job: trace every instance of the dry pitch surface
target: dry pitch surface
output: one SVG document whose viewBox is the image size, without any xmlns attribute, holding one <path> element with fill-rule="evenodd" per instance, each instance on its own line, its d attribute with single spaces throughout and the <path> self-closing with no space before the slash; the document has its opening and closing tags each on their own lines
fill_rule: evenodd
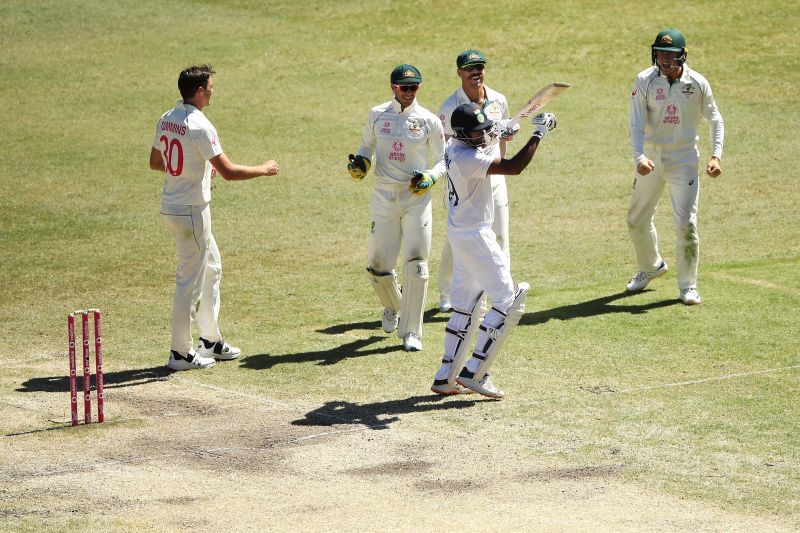
<svg viewBox="0 0 800 533">
<path fill-rule="evenodd" d="M 64 420 L 48 421 L 50 414 L 64 412 L 66 378 L 20 381 L 3 377 L 2 423 L 5 430 L 0 445 L 0 529 L 51 529 L 264 530 L 441 530 L 453 528 L 488 531 L 515 530 L 787 530 L 783 524 L 653 492 L 625 481 L 625 464 L 611 463 L 567 467 L 547 455 L 532 456 L 525 444 L 509 439 L 501 424 L 489 419 L 476 434 L 447 434 L 414 415 L 416 409 L 470 417 L 476 397 L 441 399 L 425 394 L 365 406 L 342 402 L 315 406 L 301 400 L 291 403 L 204 383 L 200 371 L 172 374 L 161 367 L 129 371 L 127 383 L 108 385 L 108 424 L 63 428 Z"/>
</svg>

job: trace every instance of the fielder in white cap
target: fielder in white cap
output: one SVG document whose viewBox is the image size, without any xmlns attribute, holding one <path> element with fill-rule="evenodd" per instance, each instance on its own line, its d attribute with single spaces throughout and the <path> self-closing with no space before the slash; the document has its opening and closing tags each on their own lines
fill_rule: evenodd
<svg viewBox="0 0 800 533">
<path fill-rule="evenodd" d="M 347 168 L 352 178 L 361 181 L 374 164 L 375 186 L 371 201 L 371 218 L 367 274 L 383 306 L 382 327 L 388 334 L 396 330 L 406 351 L 422 350 L 423 316 L 429 276 L 428 265 L 432 228 L 431 189 L 444 174 L 444 140 L 441 123 L 435 115 L 420 105 L 416 98 L 422 79 L 420 71 L 410 64 L 400 64 L 392 71 L 389 81 L 394 98 L 371 109 L 364 128 L 360 147 L 355 155 L 351 154 Z M 402 296 L 395 269 L 401 246 L 403 250 Z"/>
<path fill-rule="evenodd" d="M 240 350 L 224 341 L 218 326 L 220 304 L 221 258 L 211 227 L 211 176 L 218 172 L 225 180 L 242 180 L 278 174 L 279 167 L 276 161 L 270 160 L 254 166 L 236 165 L 224 154 L 215 128 L 201 111 L 209 104 L 214 91 L 213 70 L 210 64 L 188 67 L 179 74 L 178 87 L 182 97 L 171 110 L 163 114 L 157 124 L 149 161 L 150 168 L 163 173 L 165 177 L 160 214 L 163 222 L 175 239 L 178 259 L 176 274 L 176 288 L 173 301 L 171 349 L 168 365 L 173 371 L 212 367 L 216 360 L 230 360 L 240 356 Z M 197 349 L 193 349 L 192 326 L 196 318 L 200 337 Z"/>
<path fill-rule="evenodd" d="M 673 208 L 676 240 L 677 278 L 680 300 L 687 305 L 699 304 L 701 300 L 697 287 L 699 252 L 699 237 L 697 219 L 700 186 L 698 136 L 698 128 L 702 117 L 710 123 L 712 151 L 705 171 L 710 177 L 721 175 L 720 162 L 723 150 L 724 124 L 707 80 L 685 63 L 687 54 L 685 37 L 679 30 L 667 29 L 660 31 L 650 49 L 653 66 L 637 74 L 631 96 L 630 124 L 632 155 L 635 170 L 632 195 L 627 216 L 627 222 L 637 261 L 637 272 L 625 287 L 628 292 L 642 291 L 653 279 L 668 271 L 667 263 L 659 253 L 654 213 L 665 184 L 669 183 L 669 193 Z"/>
</svg>

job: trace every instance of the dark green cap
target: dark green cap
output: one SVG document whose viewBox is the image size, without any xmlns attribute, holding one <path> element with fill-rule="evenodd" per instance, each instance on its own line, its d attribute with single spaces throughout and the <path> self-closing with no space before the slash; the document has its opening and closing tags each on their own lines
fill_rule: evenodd
<svg viewBox="0 0 800 533">
<path fill-rule="evenodd" d="M 464 51 L 458 55 L 456 62 L 457 66 L 459 69 L 478 64 L 486 64 L 488 59 L 478 50 L 474 49 L 470 49 Z"/>
<path fill-rule="evenodd" d="M 670 28 L 662 31 L 658 34 L 652 46 L 653 50 L 677 52 L 682 52 L 686 46 L 685 38 L 682 32 L 675 29 Z"/>
<path fill-rule="evenodd" d="M 398 85 L 405 85 L 418 84 L 422 82 L 422 76 L 417 68 L 409 64 L 400 64 L 392 72 L 390 77 L 391 83 Z"/>
</svg>

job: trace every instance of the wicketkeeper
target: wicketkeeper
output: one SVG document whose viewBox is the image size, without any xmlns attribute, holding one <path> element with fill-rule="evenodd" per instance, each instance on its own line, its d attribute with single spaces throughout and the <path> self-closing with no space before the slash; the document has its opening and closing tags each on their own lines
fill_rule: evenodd
<svg viewBox="0 0 800 533">
<path fill-rule="evenodd" d="M 361 181 L 374 164 L 375 186 L 371 202 L 372 221 L 370 230 L 367 273 L 383 306 L 382 327 L 388 334 L 396 330 L 406 351 L 422 350 L 423 316 L 429 275 L 428 260 L 431 242 L 432 216 L 430 191 L 444 174 L 444 141 L 441 123 L 437 117 L 418 103 L 416 96 L 422 80 L 420 72 L 413 65 L 401 64 L 391 72 L 390 81 L 393 99 L 370 109 L 360 147 L 355 155 L 351 154 L 347 168 L 352 178 Z M 394 268 L 402 245 L 403 253 L 402 296 Z"/>
</svg>

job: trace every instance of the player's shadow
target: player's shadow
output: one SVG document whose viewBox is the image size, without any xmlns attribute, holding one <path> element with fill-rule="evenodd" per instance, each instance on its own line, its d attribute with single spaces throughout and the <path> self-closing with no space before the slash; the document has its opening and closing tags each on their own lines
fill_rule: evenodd
<svg viewBox="0 0 800 533">
<path fill-rule="evenodd" d="M 400 420 L 400 415 L 423 412 L 440 411 L 472 407 L 481 397 L 470 400 L 459 400 L 443 401 L 444 397 L 432 395 L 425 395 L 390 401 L 362 404 L 340 401 L 330 401 L 318 408 L 306 413 L 304 418 L 293 421 L 291 425 L 305 426 L 365 425 L 371 429 L 377 430 L 388 429 L 391 424 Z"/>
<path fill-rule="evenodd" d="M 277 355 L 272 355 L 265 353 L 253 355 L 242 359 L 240 367 L 258 370 L 269 369 L 279 364 L 315 362 L 319 365 L 324 366 L 334 365 L 346 359 L 403 351 L 398 339 L 398 345 L 368 348 L 372 345 L 387 339 L 387 337 L 374 335 L 368 338 L 346 343 L 334 348 L 325 350 Z"/>
<path fill-rule="evenodd" d="M 153 367 L 110 372 L 104 371 L 103 376 L 104 388 L 114 388 L 134 386 L 162 380 L 173 372 L 165 366 Z M 22 383 L 16 392 L 62 392 L 70 390 L 68 370 L 62 376 L 38 377 L 32 378 Z M 77 380 L 80 385 L 83 372 L 79 370 Z"/>
<path fill-rule="evenodd" d="M 355 330 L 379 330 L 381 327 L 381 321 L 370 321 L 366 322 L 360 322 L 343 324 L 339 324 L 316 330 L 316 332 L 320 333 L 333 335 Z M 423 319 L 425 323 L 448 322 L 450 314 L 440 312 L 437 307 L 426 310 L 423 314 Z"/>
<path fill-rule="evenodd" d="M 644 314 L 651 310 L 671 306 L 681 302 L 677 299 L 665 300 L 643 304 L 614 304 L 619 300 L 641 294 L 624 291 L 619 293 L 575 304 L 524 314 L 519 325 L 536 325 L 543 324 L 553 319 L 562 320 L 569 320 L 577 318 L 585 318 L 607 314 L 619 313 L 638 314 Z"/>
</svg>

